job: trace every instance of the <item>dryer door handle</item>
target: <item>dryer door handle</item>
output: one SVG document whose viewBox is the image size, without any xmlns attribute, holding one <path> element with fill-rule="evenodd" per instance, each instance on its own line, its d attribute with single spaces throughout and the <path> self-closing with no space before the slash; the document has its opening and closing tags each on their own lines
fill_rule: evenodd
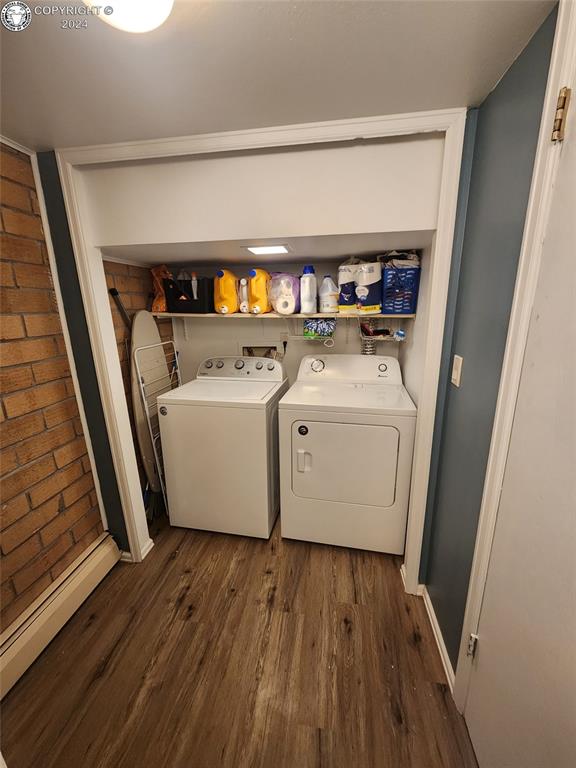
<svg viewBox="0 0 576 768">
<path fill-rule="evenodd" d="M 297 449 L 297 470 L 300 472 L 307 472 L 311 471 L 312 467 L 312 455 L 310 452 L 303 449 Z"/>
</svg>

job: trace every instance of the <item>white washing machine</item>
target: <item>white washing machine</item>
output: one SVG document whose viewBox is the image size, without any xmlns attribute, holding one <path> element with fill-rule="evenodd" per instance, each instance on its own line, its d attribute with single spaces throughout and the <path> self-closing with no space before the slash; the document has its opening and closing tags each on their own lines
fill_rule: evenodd
<svg viewBox="0 0 576 768">
<path fill-rule="evenodd" d="M 279 403 L 281 496 L 281 525 L 283 537 L 397 554 L 401 554 L 404 549 L 416 416 L 416 408 L 403 385 L 398 361 L 391 357 L 335 354 L 323 356 L 306 356 L 301 362 L 297 380 Z"/>
<path fill-rule="evenodd" d="M 207 358 L 200 366 L 195 380 L 158 397 L 158 408 L 170 521 L 170 525 L 264 538 L 269 537 L 279 509 L 278 431 L 277 412 L 279 400 L 288 387 L 281 363 L 268 358 L 248 357 Z"/>
</svg>

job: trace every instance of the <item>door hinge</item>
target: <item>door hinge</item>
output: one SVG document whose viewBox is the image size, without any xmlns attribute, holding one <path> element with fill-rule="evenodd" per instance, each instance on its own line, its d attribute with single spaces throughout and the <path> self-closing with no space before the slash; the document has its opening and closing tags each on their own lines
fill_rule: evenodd
<svg viewBox="0 0 576 768">
<path fill-rule="evenodd" d="M 570 101 L 571 93 L 571 89 L 567 87 L 562 87 L 559 93 L 555 115 L 551 139 L 552 142 L 556 142 L 563 141 L 566 127 L 567 113 Z"/>
<path fill-rule="evenodd" d="M 469 636 L 467 648 L 467 656 L 474 658 L 476 652 L 478 641 L 478 635 L 473 633 L 472 632 Z"/>
</svg>

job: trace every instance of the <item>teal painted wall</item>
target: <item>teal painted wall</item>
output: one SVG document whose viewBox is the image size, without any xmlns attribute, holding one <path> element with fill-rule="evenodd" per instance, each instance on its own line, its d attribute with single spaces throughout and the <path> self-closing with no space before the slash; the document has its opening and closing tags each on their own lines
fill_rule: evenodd
<svg viewBox="0 0 576 768">
<path fill-rule="evenodd" d="M 454 254 L 460 267 L 452 270 L 448 315 L 453 331 L 445 335 L 440 390 L 432 464 L 433 476 L 429 492 L 422 573 L 453 665 L 457 659 L 498 389 L 534 162 L 556 20 L 556 10 L 546 20 L 508 72 L 478 110 L 467 202 L 464 206 L 465 188 L 461 193 Z M 464 357 L 461 388 L 449 384 L 451 362 L 454 352 Z M 462 180 L 466 186 L 469 156 L 463 165 Z"/>
</svg>

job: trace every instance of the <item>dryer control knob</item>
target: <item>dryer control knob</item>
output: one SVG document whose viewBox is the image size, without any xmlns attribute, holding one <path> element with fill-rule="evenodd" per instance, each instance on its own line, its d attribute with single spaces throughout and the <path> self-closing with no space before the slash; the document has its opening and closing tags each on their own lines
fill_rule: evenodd
<svg viewBox="0 0 576 768">
<path fill-rule="evenodd" d="M 256 363 L 255 367 L 257 370 L 261 370 L 263 367 L 263 363 L 260 361 Z"/>
<path fill-rule="evenodd" d="M 316 372 L 320 372 L 325 369 L 325 364 L 323 360 L 319 359 L 316 359 L 312 361 L 311 366 L 312 371 Z"/>
<path fill-rule="evenodd" d="M 245 364 L 243 360 L 240 359 L 235 362 L 235 367 L 237 370 L 241 370 L 243 368 Z"/>
<path fill-rule="evenodd" d="M 381 363 L 378 367 L 379 371 L 383 372 L 387 371 L 388 367 L 385 363 Z"/>
<path fill-rule="evenodd" d="M 213 367 L 213 362 L 210 360 L 209 360 L 205 362 L 205 368 L 210 369 Z"/>
<path fill-rule="evenodd" d="M 221 360 L 220 360 L 216 362 L 216 366 L 219 370 L 220 369 L 224 367 L 224 362 Z"/>
<path fill-rule="evenodd" d="M 267 369 L 270 371 L 272 371 L 276 368 L 275 367 L 274 363 L 270 363 L 267 365 Z"/>
</svg>

